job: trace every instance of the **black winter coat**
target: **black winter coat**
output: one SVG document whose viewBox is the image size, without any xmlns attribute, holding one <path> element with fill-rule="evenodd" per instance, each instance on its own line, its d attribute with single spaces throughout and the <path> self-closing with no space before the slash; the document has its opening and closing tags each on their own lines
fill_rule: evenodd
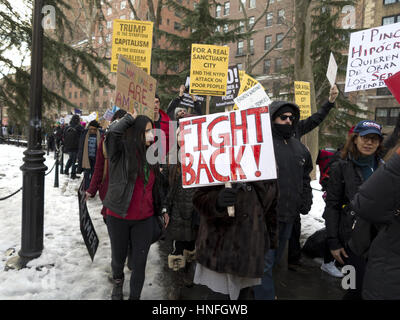
<svg viewBox="0 0 400 320">
<path fill-rule="evenodd" d="M 127 213 L 133 193 L 138 173 L 138 168 L 137 164 L 132 164 L 136 167 L 131 168 L 126 154 L 134 152 L 133 146 L 127 145 L 124 134 L 128 128 L 134 124 L 135 120 L 130 114 L 126 114 L 123 118 L 111 124 L 106 134 L 105 142 L 107 150 L 109 162 L 109 180 L 108 189 L 103 204 L 104 206 L 122 217 L 126 217 Z M 161 179 L 161 175 L 159 169 L 155 169 L 155 180 L 152 192 L 153 198 L 154 215 L 161 215 L 161 200 L 162 196 Z M 128 179 L 129 168 L 133 170 L 134 174 L 132 179 Z"/>
<path fill-rule="evenodd" d="M 326 206 L 323 215 L 325 222 L 327 233 L 327 238 L 329 249 L 334 250 L 345 247 L 348 243 L 352 236 L 352 231 L 356 216 L 354 210 L 349 206 L 350 202 L 358 191 L 364 180 L 360 168 L 353 162 L 350 157 L 346 160 L 340 159 L 333 163 L 330 172 L 330 177 L 327 186 Z M 379 165 L 382 162 L 378 160 Z"/>
<path fill-rule="evenodd" d="M 364 299 L 400 299 L 400 157 L 396 152 L 387 162 L 386 164 L 382 166 L 363 184 L 351 203 L 356 215 L 374 224 L 384 224 L 373 241 L 369 251 L 367 266 L 364 277 L 363 290 L 362 294 Z"/>
<path fill-rule="evenodd" d="M 300 141 L 293 137 L 285 139 L 277 134 L 273 130 L 273 140 L 275 157 L 278 170 L 278 183 L 279 189 L 278 210 L 278 221 L 286 223 L 293 223 L 300 213 L 307 214 L 311 208 L 312 202 L 312 190 L 310 184 L 311 179 L 310 174 L 313 168 L 311 156 L 309 151 Z M 275 102 L 270 106 L 271 118 L 282 107 L 289 104 L 294 107 L 297 111 L 295 115 L 296 118 L 292 125 L 296 126 L 299 119 L 300 112 L 297 106 L 293 104 L 285 102 Z"/>
<path fill-rule="evenodd" d="M 226 209 L 220 212 L 215 209 L 219 191 L 225 186 L 202 187 L 197 189 L 193 199 L 194 204 L 200 214 L 200 224 L 196 244 L 196 256 L 197 262 L 206 267 L 217 272 L 231 274 L 243 277 L 257 278 L 263 276 L 264 270 L 264 256 L 268 249 L 277 248 L 277 222 L 276 201 L 278 194 L 276 180 L 270 180 L 241 184 L 233 184 L 233 187 L 241 187 L 238 191 L 234 217 L 229 217 Z"/>
<path fill-rule="evenodd" d="M 69 126 L 65 128 L 63 135 L 64 137 L 64 152 L 68 153 L 69 152 L 78 152 L 79 147 L 79 143 L 81 134 L 84 130 L 80 124 L 78 124 L 74 126 Z"/>
</svg>

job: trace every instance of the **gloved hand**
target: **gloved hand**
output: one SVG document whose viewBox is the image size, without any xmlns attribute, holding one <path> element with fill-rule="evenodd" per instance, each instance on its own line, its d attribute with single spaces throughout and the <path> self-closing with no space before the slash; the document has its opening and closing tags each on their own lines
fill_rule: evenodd
<svg viewBox="0 0 400 320">
<path fill-rule="evenodd" d="M 236 201 L 238 189 L 228 188 L 223 188 L 219 193 L 217 199 L 217 209 L 222 209 L 218 211 L 220 211 L 226 208 L 227 207 L 234 205 Z"/>
</svg>

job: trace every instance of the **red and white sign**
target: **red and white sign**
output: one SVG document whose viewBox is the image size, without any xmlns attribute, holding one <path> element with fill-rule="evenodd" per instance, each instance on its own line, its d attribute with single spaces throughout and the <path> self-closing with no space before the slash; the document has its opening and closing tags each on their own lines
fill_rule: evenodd
<svg viewBox="0 0 400 320">
<path fill-rule="evenodd" d="M 270 117 L 268 107 L 256 107 L 243 110 L 180 119 L 179 123 L 181 144 L 180 157 L 182 172 L 182 184 L 184 188 L 197 187 L 230 183 L 273 179 L 277 178 L 275 159 L 271 131 Z"/>
</svg>

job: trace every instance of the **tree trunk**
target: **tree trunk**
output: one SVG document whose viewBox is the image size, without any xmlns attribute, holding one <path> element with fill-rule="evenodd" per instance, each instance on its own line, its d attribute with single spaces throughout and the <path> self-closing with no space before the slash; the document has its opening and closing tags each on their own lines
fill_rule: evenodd
<svg viewBox="0 0 400 320">
<path fill-rule="evenodd" d="M 312 62 L 310 56 L 311 39 L 312 41 L 311 33 L 312 23 L 311 18 L 312 0 L 295 0 L 295 21 L 296 35 L 295 66 L 294 77 L 296 81 L 305 81 L 310 82 L 311 100 L 311 113 L 313 114 L 317 111 L 316 104 L 314 80 L 312 69 Z M 305 136 L 301 141 L 309 148 L 312 158 L 314 164 L 318 153 L 318 127 L 317 127 Z M 310 176 L 314 180 L 316 177 L 315 166 Z"/>
</svg>

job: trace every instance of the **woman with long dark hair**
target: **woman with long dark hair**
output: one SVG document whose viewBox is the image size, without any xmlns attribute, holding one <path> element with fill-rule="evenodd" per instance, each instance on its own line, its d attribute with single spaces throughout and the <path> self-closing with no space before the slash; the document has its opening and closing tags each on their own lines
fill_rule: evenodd
<svg viewBox="0 0 400 320">
<path fill-rule="evenodd" d="M 123 300 L 124 265 L 130 240 L 133 272 L 130 281 L 130 292 L 129 299 L 136 300 L 140 299 L 145 277 L 145 270 L 148 252 L 153 239 L 157 224 L 155 215 L 161 215 L 161 204 L 160 171 L 157 164 L 153 165 L 149 164 L 146 158 L 147 149 L 154 140 L 153 131 L 153 123 L 150 118 L 140 115 L 136 117 L 136 111 L 134 114 L 128 113 L 119 121 L 112 124 L 106 136 L 106 146 L 109 158 L 109 183 L 107 193 L 103 203 L 106 208 L 107 220 L 107 226 L 111 242 L 112 260 L 111 264 L 114 282 L 112 300 Z M 164 213 L 164 218 L 167 226 L 169 217 Z"/>
<path fill-rule="evenodd" d="M 366 264 L 365 256 L 369 245 L 362 244 L 364 247 L 364 255 L 355 254 L 355 247 L 359 248 L 358 239 L 352 238 L 352 232 L 356 224 L 356 218 L 354 212 L 349 205 L 360 187 L 383 162 L 380 157 L 382 150 L 382 140 L 381 126 L 375 122 L 370 120 L 363 120 L 356 125 L 353 132 L 349 137 L 344 147 L 341 152 L 340 159 L 332 165 L 330 177 L 327 187 L 326 207 L 323 216 L 325 220 L 327 235 L 327 241 L 330 252 L 336 260 L 342 265 L 352 265 L 356 270 L 356 289 L 349 289 L 343 299 L 361 299 L 362 280 Z M 369 228 L 374 226 L 362 224 L 360 223 L 357 227 Z M 370 234 L 371 229 L 364 232 Z"/>
</svg>

